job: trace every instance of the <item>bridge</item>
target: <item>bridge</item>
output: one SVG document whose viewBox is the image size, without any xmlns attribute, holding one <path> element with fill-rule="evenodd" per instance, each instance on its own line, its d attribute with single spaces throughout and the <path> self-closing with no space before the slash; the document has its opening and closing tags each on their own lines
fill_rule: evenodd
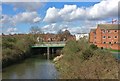
<svg viewBox="0 0 120 81">
<path fill-rule="evenodd" d="M 38 48 L 43 47 L 64 47 L 65 46 L 65 42 L 42 42 L 44 43 L 36 44 L 33 46 L 31 47 L 33 48 L 35 48 L 40 47 Z"/>
<path fill-rule="evenodd" d="M 50 51 L 50 47 L 52 50 L 51 49 L 52 53 L 54 52 L 54 48 L 62 48 L 67 44 L 64 42 L 43 42 L 39 44 L 35 44 L 35 45 L 31 47 L 34 48 L 47 48 L 47 59 L 49 59 Z"/>
</svg>

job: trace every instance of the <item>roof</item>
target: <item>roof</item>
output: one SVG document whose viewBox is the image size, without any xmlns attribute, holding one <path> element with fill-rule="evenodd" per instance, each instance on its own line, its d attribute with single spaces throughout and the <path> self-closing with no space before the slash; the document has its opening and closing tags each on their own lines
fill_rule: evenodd
<svg viewBox="0 0 120 81">
<path fill-rule="evenodd" d="M 98 24 L 98 28 L 99 27 L 102 29 L 115 30 L 120 30 L 120 23 L 119 25 L 117 24 Z"/>
<path fill-rule="evenodd" d="M 94 32 L 96 31 L 96 29 L 92 29 L 89 31 Z"/>
</svg>

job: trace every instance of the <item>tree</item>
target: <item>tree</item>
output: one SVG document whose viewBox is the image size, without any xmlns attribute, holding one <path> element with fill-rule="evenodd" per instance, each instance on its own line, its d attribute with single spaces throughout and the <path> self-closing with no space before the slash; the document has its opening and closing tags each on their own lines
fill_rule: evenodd
<svg viewBox="0 0 120 81">
<path fill-rule="evenodd" d="M 64 31 L 60 30 L 58 32 L 59 39 L 60 41 L 64 41 L 68 40 L 71 35 L 71 33 L 67 30 Z"/>
<path fill-rule="evenodd" d="M 61 30 L 62 29 L 58 30 L 57 34 L 62 34 L 64 32 Z"/>
<path fill-rule="evenodd" d="M 58 34 L 62 34 L 66 36 L 72 35 L 71 34 L 69 30 L 62 31 L 61 29 L 56 33 Z"/>
<path fill-rule="evenodd" d="M 67 36 L 71 35 L 70 31 L 68 30 L 66 30 L 62 33 Z"/>
<path fill-rule="evenodd" d="M 32 26 L 30 29 L 30 33 L 35 34 L 41 34 L 42 32 L 42 30 L 37 26 Z"/>
</svg>

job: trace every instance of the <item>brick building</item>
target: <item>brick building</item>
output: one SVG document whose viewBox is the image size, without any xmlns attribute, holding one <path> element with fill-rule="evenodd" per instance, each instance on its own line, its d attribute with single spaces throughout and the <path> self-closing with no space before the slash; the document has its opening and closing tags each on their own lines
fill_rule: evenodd
<svg viewBox="0 0 120 81">
<path fill-rule="evenodd" d="M 75 36 L 74 35 L 70 35 L 58 34 L 40 34 L 39 36 L 38 34 L 37 40 L 40 40 L 38 41 L 42 40 L 44 42 L 58 42 L 62 41 L 75 40 Z"/>
<path fill-rule="evenodd" d="M 116 24 L 98 24 L 96 29 L 91 29 L 91 30 L 89 34 L 89 42 L 96 45 L 101 48 L 106 48 L 111 49 L 120 50 L 120 37 L 119 39 L 120 35 L 120 25 Z"/>
</svg>

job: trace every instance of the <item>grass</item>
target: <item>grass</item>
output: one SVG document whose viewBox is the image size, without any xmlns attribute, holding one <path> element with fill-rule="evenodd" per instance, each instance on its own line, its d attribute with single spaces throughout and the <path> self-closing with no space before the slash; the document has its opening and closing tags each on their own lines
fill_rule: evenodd
<svg viewBox="0 0 120 81">
<path fill-rule="evenodd" d="M 115 50 L 111 49 L 110 51 L 115 52 L 120 52 L 120 50 Z"/>
</svg>

